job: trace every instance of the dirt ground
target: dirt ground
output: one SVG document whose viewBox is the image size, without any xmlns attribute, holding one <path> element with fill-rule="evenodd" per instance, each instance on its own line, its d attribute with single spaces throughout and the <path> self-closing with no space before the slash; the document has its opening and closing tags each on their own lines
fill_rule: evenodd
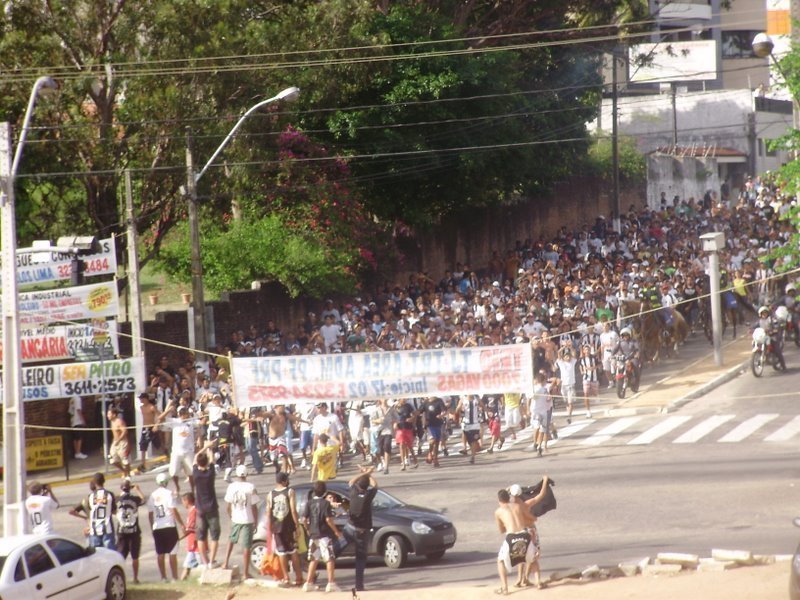
<svg viewBox="0 0 800 600">
<path fill-rule="evenodd" d="M 525 598 L 541 598 L 549 600 L 673 600 L 677 599 L 696 600 L 784 600 L 788 597 L 789 563 L 784 561 L 772 565 L 744 567 L 725 572 L 683 572 L 677 575 L 662 577 L 640 576 L 599 581 L 568 581 L 552 584 L 547 589 L 539 591 L 534 589 L 512 590 L 509 596 L 521 600 Z M 254 600 L 268 594 L 273 598 L 290 600 L 303 597 L 352 598 L 350 589 L 334 594 L 310 593 L 294 590 L 241 586 L 229 589 L 213 588 L 201 588 L 194 584 L 175 584 L 175 586 L 143 586 L 131 589 L 129 596 L 130 600 L 176 600 L 202 597 L 206 600 L 225 600 L 233 590 L 237 600 Z M 410 591 L 415 600 L 482 600 L 497 597 L 492 587 L 441 587 L 415 588 L 402 590 L 372 590 L 358 593 L 359 599 L 408 600 Z"/>
</svg>

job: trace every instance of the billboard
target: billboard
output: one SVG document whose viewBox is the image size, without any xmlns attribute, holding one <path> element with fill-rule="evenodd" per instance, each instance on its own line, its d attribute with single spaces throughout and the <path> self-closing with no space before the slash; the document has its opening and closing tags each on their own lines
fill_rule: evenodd
<svg viewBox="0 0 800 600">
<path fill-rule="evenodd" d="M 715 40 L 698 40 L 696 41 L 673 41 L 632 45 L 629 49 L 629 81 L 636 83 L 653 83 L 713 80 L 717 78 L 717 49 Z"/>
<path fill-rule="evenodd" d="M 102 319 L 91 324 L 73 325 L 47 325 L 39 327 L 20 328 L 20 356 L 23 363 L 69 360 L 87 360 L 112 359 L 119 354 L 119 349 L 116 320 L 107 320 Z M 2 343 L 0 343 L 0 360 L 2 360 Z"/>
<path fill-rule="evenodd" d="M 119 311 L 119 303 L 116 281 L 72 287 L 20 293 L 18 297 L 19 322 L 22 327 L 27 326 L 42 325 L 59 321 L 78 321 L 96 318 L 116 317 Z"/>
<path fill-rule="evenodd" d="M 66 398 L 75 395 L 83 396 L 104 394 L 111 395 L 134 393 L 145 381 L 144 358 L 128 358 L 115 360 L 75 363 L 65 363 L 52 365 L 23 367 L 21 381 L 24 401 Z"/>
<path fill-rule="evenodd" d="M 31 253 L 27 252 L 18 254 L 16 258 L 17 266 L 17 281 L 19 287 L 69 280 L 72 274 L 71 255 L 67 253 L 38 251 Z M 117 263 L 113 237 L 99 241 L 100 251 L 96 253 L 87 255 L 79 255 L 79 259 L 83 264 L 83 273 L 85 277 L 89 277 L 105 275 L 115 275 L 117 271 Z M 43 255 L 49 255 L 49 259 L 41 263 Z"/>
</svg>

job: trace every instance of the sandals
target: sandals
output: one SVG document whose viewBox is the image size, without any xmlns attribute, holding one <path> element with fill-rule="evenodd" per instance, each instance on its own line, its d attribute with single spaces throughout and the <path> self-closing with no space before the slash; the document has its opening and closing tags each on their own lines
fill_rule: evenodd
<svg viewBox="0 0 800 600">
<path fill-rule="evenodd" d="M 495 589 L 494 592 L 497 595 L 508 595 L 508 591 L 506 588 L 500 587 L 502 588 Z"/>
</svg>

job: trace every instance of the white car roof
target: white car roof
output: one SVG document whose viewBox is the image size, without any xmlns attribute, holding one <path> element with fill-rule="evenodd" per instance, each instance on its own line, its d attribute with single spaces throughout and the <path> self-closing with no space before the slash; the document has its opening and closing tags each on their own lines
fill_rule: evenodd
<svg viewBox="0 0 800 600">
<path fill-rule="evenodd" d="M 40 542 L 45 540 L 60 537 L 52 534 L 28 534 L 24 535 L 19 535 L 0 538 L 0 556 L 7 556 L 16 549 L 30 544 L 36 542 Z"/>
</svg>

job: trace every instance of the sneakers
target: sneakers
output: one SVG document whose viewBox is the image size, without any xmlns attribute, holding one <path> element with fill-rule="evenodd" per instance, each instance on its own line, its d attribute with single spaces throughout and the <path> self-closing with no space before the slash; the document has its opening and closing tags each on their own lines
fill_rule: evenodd
<svg viewBox="0 0 800 600">
<path fill-rule="evenodd" d="M 301 462 L 300 469 L 306 470 L 308 467 L 306 459 L 303 459 Z"/>
<path fill-rule="evenodd" d="M 307 582 L 303 584 L 302 589 L 303 592 L 310 592 L 319 590 L 319 586 L 318 585 Z"/>
<path fill-rule="evenodd" d="M 567 417 L 566 422 L 568 423 L 566 424 L 571 424 L 572 420 L 571 417 Z"/>
<path fill-rule="evenodd" d="M 231 478 L 232 468 L 229 467 L 225 469 L 224 476 L 224 480 L 229 483 L 231 483 Z"/>
<path fill-rule="evenodd" d="M 328 583 L 326 586 L 325 591 L 326 593 L 335 592 L 340 592 L 341 590 L 337 584 L 335 583 Z"/>
<path fill-rule="evenodd" d="M 88 455 L 87 455 L 83 453 L 76 453 L 74 457 L 74 458 L 79 460 L 83 460 L 88 458 Z"/>
<path fill-rule="evenodd" d="M 592 414 L 591 411 L 586 411 L 585 416 L 587 418 L 592 418 Z"/>
</svg>

